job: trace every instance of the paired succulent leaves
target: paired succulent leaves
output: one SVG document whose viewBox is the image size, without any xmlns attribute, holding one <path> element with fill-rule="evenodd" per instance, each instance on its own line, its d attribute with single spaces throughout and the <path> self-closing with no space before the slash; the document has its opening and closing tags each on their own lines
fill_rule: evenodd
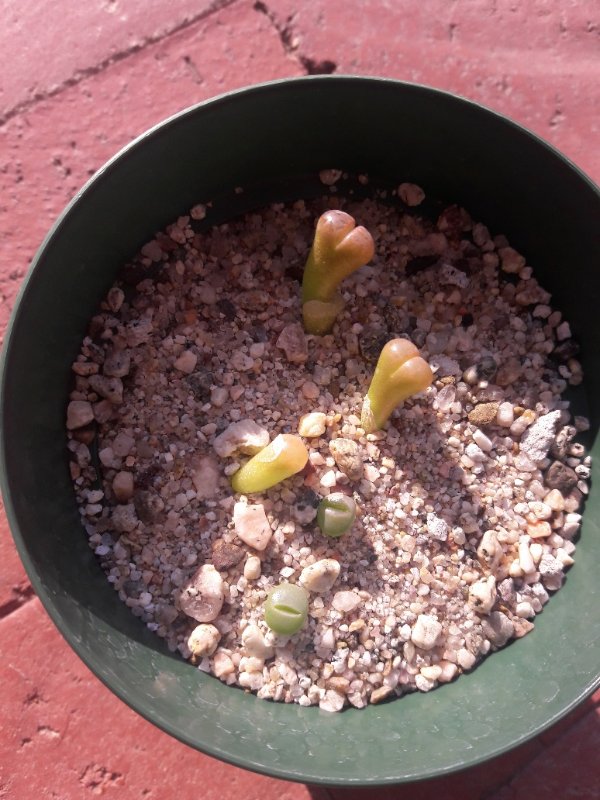
<svg viewBox="0 0 600 800">
<path fill-rule="evenodd" d="M 313 244 L 304 269 L 302 289 L 302 310 L 305 329 L 310 334 L 324 334 L 330 331 L 337 317 L 344 307 L 344 301 L 338 290 L 340 283 L 352 273 L 369 262 L 374 254 L 374 241 L 368 230 L 362 226 L 356 226 L 354 218 L 341 210 L 331 210 L 326 212 L 318 219 Z"/>
<path fill-rule="evenodd" d="M 407 398 L 427 388 L 433 380 L 433 374 L 429 365 L 420 355 L 415 345 L 407 339 L 398 338 L 387 342 L 381 351 L 369 389 L 364 401 L 361 416 L 361 425 L 367 434 L 381 429 L 396 407 Z"/>
</svg>

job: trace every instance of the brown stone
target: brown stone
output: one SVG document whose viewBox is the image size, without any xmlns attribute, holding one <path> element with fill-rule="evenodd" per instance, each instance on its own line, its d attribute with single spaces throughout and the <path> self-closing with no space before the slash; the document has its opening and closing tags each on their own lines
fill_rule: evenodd
<svg viewBox="0 0 600 800">
<path fill-rule="evenodd" d="M 353 440 L 340 437 L 332 440 L 329 445 L 331 453 L 339 470 L 345 474 L 350 480 L 355 481 L 360 480 L 363 476 L 363 461 L 360 452 L 359 445 Z"/>
<path fill-rule="evenodd" d="M 373 691 L 370 696 L 370 702 L 373 704 L 379 703 L 389 697 L 393 693 L 393 689 L 389 686 L 384 685 L 374 690 Z"/>
<path fill-rule="evenodd" d="M 349 680 L 341 676 L 331 676 L 326 682 L 326 688 L 334 690 L 342 694 L 346 694 L 349 688 L 350 683 Z"/>
<path fill-rule="evenodd" d="M 489 402 L 476 405 L 468 414 L 468 418 L 471 423 L 478 426 L 483 426 L 492 424 L 495 422 L 499 406 L 499 402 Z"/>
<path fill-rule="evenodd" d="M 227 542 L 222 539 L 218 539 L 213 545 L 212 552 L 212 562 L 217 570 L 225 570 L 239 563 L 245 555 L 244 549 L 236 544 Z"/>
<path fill-rule="evenodd" d="M 564 495 L 568 495 L 576 486 L 578 481 L 578 477 L 574 470 L 559 461 L 554 461 L 546 473 L 545 480 L 546 486 L 551 489 L 558 489 Z"/>
</svg>

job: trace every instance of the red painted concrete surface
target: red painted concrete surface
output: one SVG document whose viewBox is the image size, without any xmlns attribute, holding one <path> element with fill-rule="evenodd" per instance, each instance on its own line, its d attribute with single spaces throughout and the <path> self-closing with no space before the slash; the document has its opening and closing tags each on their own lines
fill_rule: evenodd
<svg viewBox="0 0 600 800">
<path fill-rule="evenodd" d="M 190 104 L 243 85 L 312 71 L 380 75 L 416 81 L 454 91 L 509 115 L 557 146 L 596 181 L 600 181 L 600 6 L 596 0 L 336 0 L 196 0 L 102 0 L 45 2 L 4 0 L 0 32 L 0 336 L 4 331 L 19 285 L 44 234 L 75 191 L 112 154 L 146 128 Z M 541 737 L 481 767 L 438 781 L 378 791 L 316 790 L 251 774 L 188 750 L 134 714 L 97 681 L 63 642 L 33 594 L 12 544 L 6 521 L 0 508 L 0 799 L 21 800 L 32 797 L 77 800 L 100 794 L 120 800 L 171 798 L 276 798 L 287 799 L 371 798 L 532 800 L 563 797 L 600 798 L 600 744 L 599 693 Z"/>
</svg>

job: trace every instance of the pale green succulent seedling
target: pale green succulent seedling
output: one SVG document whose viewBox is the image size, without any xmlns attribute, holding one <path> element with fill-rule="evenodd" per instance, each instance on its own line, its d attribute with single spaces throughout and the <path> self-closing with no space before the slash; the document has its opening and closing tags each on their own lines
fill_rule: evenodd
<svg viewBox="0 0 600 800">
<path fill-rule="evenodd" d="M 370 261 L 374 254 L 374 243 L 371 234 L 362 226 L 356 227 L 354 218 L 341 210 L 331 210 L 326 212 L 318 219 L 313 244 L 304 269 L 302 290 L 303 318 L 306 331 L 312 334 L 323 334 L 329 331 L 344 306 L 344 301 L 337 289 L 343 279 Z"/>
<path fill-rule="evenodd" d="M 261 492 L 279 483 L 303 469 L 308 459 L 308 451 L 301 438 L 291 434 L 279 434 L 275 439 L 252 458 L 233 475 L 231 482 L 234 491 L 244 494 Z"/>
<path fill-rule="evenodd" d="M 265 622 L 271 630 L 282 635 L 293 635 L 301 629 L 305 623 L 308 615 L 308 592 L 302 587 L 296 584 L 282 583 L 272 589 L 269 593 L 265 602 L 264 609 Z"/>
<path fill-rule="evenodd" d="M 317 511 L 317 523 L 323 534 L 331 538 L 337 538 L 341 536 L 351 528 L 356 516 L 356 504 L 353 498 L 346 495 L 340 492 L 336 492 L 329 495 L 320 501 Z"/>
<path fill-rule="evenodd" d="M 417 348 L 409 340 L 399 338 L 387 342 L 381 351 L 371 383 L 363 404 L 361 419 L 361 424 L 366 433 L 381 429 L 396 407 L 407 398 L 427 388 L 433 380 L 433 373 L 426 361 L 420 356 Z"/>
</svg>

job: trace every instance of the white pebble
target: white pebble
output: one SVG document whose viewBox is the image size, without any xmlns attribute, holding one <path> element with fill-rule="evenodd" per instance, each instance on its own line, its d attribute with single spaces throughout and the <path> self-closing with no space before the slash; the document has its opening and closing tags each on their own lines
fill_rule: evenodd
<svg viewBox="0 0 600 800">
<path fill-rule="evenodd" d="M 141 249 L 141 253 L 146 257 L 155 262 L 161 260 L 163 252 L 158 242 L 154 239 L 143 245 Z"/>
<path fill-rule="evenodd" d="M 337 481 L 336 474 L 335 470 L 329 470 L 322 476 L 320 480 L 320 484 L 325 488 L 330 488 L 336 485 Z"/>
<path fill-rule="evenodd" d="M 335 184 L 342 176 L 342 171 L 338 169 L 328 168 L 330 169 L 324 169 L 319 172 L 319 178 L 322 183 L 327 186 L 331 186 Z"/>
<path fill-rule="evenodd" d="M 210 456 L 205 456 L 194 463 L 191 475 L 192 482 L 195 490 L 197 499 L 202 500 L 210 499 L 216 496 L 218 492 L 219 474 L 219 470 L 214 458 Z"/>
<path fill-rule="evenodd" d="M 342 613 L 349 613 L 355 610 L 359 606 L 361 605 L 362 601 L 361 597 L 354 591 L 339 591 L 333 596 L 332 605 L 334 609 Z"/>
<path fill-rule="evenodd" d="M 561 530 L 561 535 L 566 539 L 570 539 L 574 537 L 579 530 L 581 522 L 581 515 L 574 513 L 570 513 L 565 516 L 565 522 Z"/>
<path fill-rule="evenodd" d="M 456 391 L 454 385 L 450 384 L 451 385 L 444 386 L 437 394 L 433 403 L 434 408 L 436 408 L 440 411 L 445 412 L 449 410 L 450 406 L 454 403 L 456 396 Z"/>
<path fill-rule="evenodd" d="M 494 604 L 496 597 L 496 581 L 495 576 L 491 575 L 486 578 L 474 582 L 469 588 L 468 602 L 475 611 L 482 614 L 488 614 L 491 610 Z"/>
<path fill-rule="evenodd" d="M 116 498 L 119 503 L 125 503 L 129 501 L 133 495 L 134 489 L 134 484 L 133 473 L 126 471 L 120 471 L 114 476 L 112 483 L 112 488 Z"/>
<path fill-rule="evenodd" d="M 257 342 L 250 345 L 249 350 L 249 354 L 253 359 L 262 358 L 265 352 L 266 346 L 264 342 Z"/>
<path fill-rule="evenodd" d="M 474 665 L 476 661 L 476 656 L 469 651 L 465 648 L 460 648 L 457 653 L 457 662 L 463 669 L 467 670 L 471 669 Z"/>
<path fill-rule="evenodd" d="M 298 428 L 299 435 L 308 438 L 314 438 L 319 437 L 325 433 L 326 427 L 326 414 L 322 412 L 311 412 L 300 417 Z"/>
<path fill-rule="evenodd" d="M 510 432 L 513 437 L 519 437 L 524 433 L 528 426 L 532 424 L 536 416 L 529 410 L 526 410 L 521 416 L 517 417 L 510 427 Z"/>
<path fill-rule="evenodd" d="M 415 183 L 404 182 L 399 185 L 397 192 L 400 198 L 407 206 L 412 207 L 420 205 L 423 201 L 425 197 L 425 193 L 423 189 Z"/>
<path fill-rule="evenodd" d="M 433 665 L 429 666 L 421 667 L 420 673 L 426 680 L 431 681 L 437 681 L 442 674 L 443 670 L 439 665 Z"/>
<path fill-rule="evenodd" d="M 564 579 L 563 564 L 557 559 L 547 552 L 542 557 L 539 564 L 539 571 L 543 582 L 546 587 L 551 590 L 556 590 L 560 588 Z"/>
<path fill-rule="evenodd" d="M 219 650 L 214 654 L 213 665 L 213 672 L 217 678 L 223 678 L 234 673 L 235 671 L 235 667 L 229 655 L 221 650 Z"/>
<path fill-rule="evenodd" d="M 559 547 L 556 551 L 556 557 L 559 562 L 565 567 L 570 566 L 574 563 L 574 560 L 567 551 L 568 550 Z"/>
<path fill-rule="evenodd" d="M 249 689 L 252 691 L 258 691 L 264 685 L 264 679 L 261 672 L 240 672 L 239 675 L 238 682 L 241 687 Z"/>
<path fill-rule="evenodd" d="M 112 287 L 107 294 L 107 303 L 109 307 L 113 313 L 117 313 L 120 309 L 125 299 L 125 295 L 122 289 L 116 287 Z"/>
<path fill-rule="evenodd" d="M 564 498 L 561 492 L 557 489 L 552 489 L 544 498 L 544 503 L 548 506 L 554 511 L 558 511 L 559 512 L 564 510 Z"/>
<path fill-rule="evenodd" d="M 332 628 L 328 628 L 322 633 L 319 645 L 319 649 L 327 651 L 333 651 L 336 646 L 336 642 L 334 630 Z"/>
<path fill-rule="evenodd" d="M 416 646 L 426 650 L 430 650 L 436 645 L 442 630 L 442 626 L 440 622 L 432 616 L 420 614 L 417 618 L 411 633 L 411 640 Z"/>
<path fill-rule="evenodd" d="M 482 629 L 483 633 L 490 643 L 498 647 L 503 646 L 514 634 L 514 624 L 508 616 L 499 611 L 494 611 L 482 621 Z"/>
<path fill-rule="evenodd" d="M 427 532 L 430 537 L 438 541 L 446 541 L 448 537 L 449 529 L 448 523 L 443 519 L 439 517 L 433 512 L 429 512 L 427 515 Z"/>
<path fill-rule="evenodd" d="M 272 657 L 275 652 L 274 648 L 266 642 L 263 634 L 259 627 L 254 624 L 250 624 L 244 630 L 241 637 L 242 645 L 247 655 L 262 659 L 263 661 Z"/>
<path fill-rule="evenodd" d="M 276 342 L 276 346 L 284 351 L 288 361 L 295 364 L 304 363 L 308 358 L 308 346 L 303 327 L 298 323 L 292 323 L 285 326 L 281 332 Z"/>
<path fill-rule="evenodd" d="M 337 712 L 341 711 L 344 705 L 345 697 L 342 693 L 332 689 L 328 689 L 319 703 L 319 709 L 330 712 Z"/>
<path fill-rule="evenodd" d="M 318 561 L 304 568 L 301 573 L 298 581 L 310 592 L 323 593 L 328 591 L 332 588 L 340 573 L 340 563 L 334 559 L 326 558 Z"/>
<path fill-rule="evenodd" d="M 244 564 L 244 568 L 243 572 L 244 576 L 247 580 L 256 580 L 260 577 L 261 573 L 261 560 L 256 556 L 249 556 Z"/>
<path fill-rule="evenodd" d="M 309 455 L 310 463 L 314 466 L 322 466 L 326 464 L 326 460 L 320 452 L 316 450 L 312 450 Z"/>
<path fill-rule="evenodd" d="M 181 609 L 184 613 L 200 622 L 210 622 L 217 618 L 221 610 L 224 600 L 224 590 L 223 581 L 219 573 L 212 564 L 203 564 L 184 585 L 181 590 L 179 601 Z"/>
<path fill-rule="evenodd" d="M 252 370 L 254 366 L 254 359 L 241 350 L 236 350 L 230 358 L 230 363 L 232 368 L 240 372 L 248 372 Z"/>
<path fill-rule="evenodd" d="M 121 431 L 115 438 L 112 445 L 114 455 L 120 458 L 123 458 L 129 455 L 135 443 L 135 441 L 133 437 Z"/>
<path fill-rule="evenodd" d="M 421 672 L 414 676 L 415 685 L 418 690 L 422 692 L 427 692 L 434 688 L 435 688 L 435 681 L 430 680 L 425 677 Z"/>
<path fill-rule="evenodd" d="M 307 399 L 313 400 L 319 398 L 320 391 L 316 383 L 312 381 L 306 381 L 302 384 L 301 391 L 303 396 Z"/>
<path fill-rule="evenodd" d="M 497 425 L 504 427 L 509 427 L 513 424 L 514 418 L 514 413 L 513 404 L 509 402 L 502 402 L 498 408 L 496 419 Z"/>
<path fill-rule="evenodd" d="M 533 317 L 537 318 L 546 319 L 549 317 L 552 312 L 552 310 L 550 306 L 544 304 L 540 304 L 535 307 L 533 311 Z"/>
<path fill-rule="evenodd" d="M 444 660 L 438 663 L 442 671 L 439 677 L 439 682 L 448 682 L 454 679 L 458 671 L 457 665 L 450 661 Z"/>
<path fill-rule="evenodd" d="M 228 457 L 237 452 L 253 456 L 269 444 L 269 432 L 251 419 L 245 419 L 231 423 L 214 441 L 213 446 L 217 455 L 223 458 Z"/>
<path fill-rule="evenodd" d="M 533 607 L 529 601 L 522 601 L 517 604 L 516 609 L 516 613 L 518 617 L 523 618 L 529 618 L 534 616 L 535 612 Z"/>
<path fill-rule="evenodd" d="M 477 552 L 478 557 L 482 563 L 486 565 L 493 573 L 496 569 L 503 555 L 503 551 L 498 539 L 496 532 L 493 530 L 487 530 L 484 534 L 478 547 Z"/>
<path fill-rule="evenodd" d="M 534 562 L 536 565 L 540 560 L 544 552 L 544 548 L 542 544 L 538 542 L 533 542 L 529 544 L 529 551 Z"/>
<path fill-rule="evenodd" d="M 375 465 L 371 464 L 366 464 L 363 471 L 364 473 L 364 478 L 368 481 L 375 484 L 377 483 L 380 477 L 380 471 Z"/>
<path fill-rule="evenodd" d="M 199 283 L 197 291 L 199 300 L 204 304 L 209 305 L 214 305 L 217 301 L 217 295 L 215 290 L 213 286 L 208 282 L 204 281 L 204 282 Z"/>
<path fill-rule="evenodd" d="M 202 204 L 197 204 L 191 208 L 190 213 L 191 217 L 195 220 L 203 220 L 206 216 L 206 206 Z"/>
<path fill-rule="evenodd" d="M 480 463 L 484 461 L 486 457 L 483 451 L 478 445 L 472 442 L 466 446 L 465 451 L 465 455 L 475 463 Z"/>
<path fill-rule="evenodd" d="M 513 578 L 522 577 L 523 573 L 520 563 L 518 559 L 514 559 L 511 563 L 509 567 L 509 575 Z"/>
<path fill-rule="evenodd" d="M 571 333 L 570 327 L 568 322 L 565 321 L 556 327 L 556 336 L 559 341 L 563 341 L 570 338 L 572 334 Z"/>
<path fill-rule="evenodd" d="M 473 439 L 476 445 L 483 451 L 488 452 L 492 450 L 493 444 L 489 437 L 483 433 L 480 429 L 476 429 L 473 434 Z"/>
<path fill-rule="evenodd" d="M 291 566 L 287 566 L 282 568 L 279 572 L 280 576 L 286 579 L 287 579 L 293 576 L 296 570 L 292 567 Z"/>
<path fill-rule="evenodd" d="M 179 371 L 185 374 L 191 374 L 195 369 L 197 362 L 197 355 L 193 352 L 189 350 L 186 350 L 176 359 L 173 366 Z"/>
<path fill-rule="evenodd" d="M 556 429 L 562 413 L 559 409 L 544 415 L 540 417 L 523 433 L 520 444 L 520 451 L 529 457 L 529 459 L 536 463 L 546 458 L 551 445 L 554 441 Z"/>
<path fill-rule="evenodd" d="M 263 551 L 268 545 L 273 533 L 265 512 L 264 506 L 261 504 L 250 505 L 240 501 L 235 503 L 233 514 L 234 527 L 236 535 L 245 543 L 256 550 Z"/>
<path fill-rule="evenodd" d="M 68 430 L 72 430 L 80 428 L 91 423 L 94 419 L 94 414 L 91 403 L 79 400 L 75 400 L 68 403 L 67 414 L 67 421 L 66 426 Z"/>
<path fill-rule="evenodd" d="M 529 508 L 536 518 L 542 520 L 548 520 L 552 517 L 553 509 L 548 505 L 544 502 L 538 501 L 533 501 L 529 503 Z"/>
<path fill-rule="evenodd" d="M 216 408 L 220 408 L 224 405 L 227 400 L 229 395 L 229 391 L 226 387 L 222 386 L 218 386 L 211 390 L 210 401 L 211 405 Z"/>
<path fill-rule="evenodd" d="M 219 630 L 213 625 L 209 624 L 202 624 L 194 628 L 187 641 L 187 645 L 192 654 L 196 658 L 201 658 L 212 655 L 215 651 L 217 647 L 221 637 Z"/>
<path fill-rule="evenodd" d="M 520 540 L 518 550 L 519 558 L 519 562 L 521 569 L 524 574 L 529 574 L 535 572 L 535 565 L 527 540 Z"/>
<path fill-rule="evenodd" d="M 500 248 L 498 252 L 500 256 L 502 270 L 509 273 L 519 273 L 526 263 L 526 261 L 524 257 L 511 247 L 503 247 L 505 248 Z"/>
<path fill-rule="evenodd" d="M 120 532 L 130 533 L 138 526 L 138 520 L 134 505 L 131 503 L 129 504 L 119 505 L 114 508 L 111 515 L 111 521 L 116 530 Z"/>
<path fill-rule="evenodd" d="M 464 272 L 454 267 L 448 263 L 443 263 L 437 271 L 438 280 L 441 284 L 458 286 L 460 288 L 467 288 L 469 284 L 469 278 Z"/>
</svg>

